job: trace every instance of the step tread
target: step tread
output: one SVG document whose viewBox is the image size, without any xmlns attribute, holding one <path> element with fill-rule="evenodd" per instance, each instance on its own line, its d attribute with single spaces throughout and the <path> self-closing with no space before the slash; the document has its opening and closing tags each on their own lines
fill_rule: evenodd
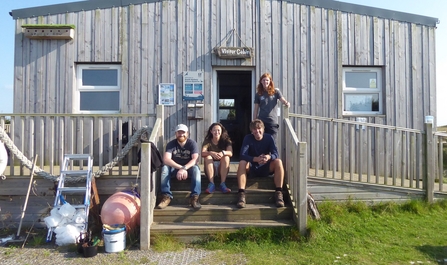
<svg viewBox="0 0 447 265">
<path fill-rule="evenodd" d="M 226 204 L 220 205 L 202 205 L 202 208 L 198 211 L 203 210 L 241 210 L 262 209 L 272 209 L 270 208 L 278 209 L 282 209 L 277 207 L 274 203 L 259 203 L 257 204 L 246 204 L 246 208 L 239 208 L 235 205 L 230 205 Z M 163 209 L 155 209 L 155 212 L 160 212 L 168 210 L 173 211 L 192 210 L 192 208 L 188 205 L 170 205 Z M 287 206 L 285 207 L 281 207 L 283 208 L 287 208 Z"/>
<path fill-rule="evenodd" d="M 180 222 L 176 223 L 166 222 L 154 222 L 151 227 L 151 232 L 158 232 L 175 231 L 175 234 L 191 234 L 192 231 L 195 234 L 207 234 L 214 233 L 218 231 L 229 230 L 236 230 L 241 228 L 250 227 L 269 227 L 290 226 L 294 225 L 293 220 L 281 219 L 283 220 L 255 220 L 233 221 L 218 221 L 196 222 Z"/>
<path fill-rule="evenodd" d="M 275 191 L 274 189 L 270 189 L 252 188 L 254 189 L 246 188 L 245 193 L 249 195 L 252 194 L 257 194 L 261 193 L 263 194 L 265 193 L 274 195 Z M 233 190 L 229 193 L 223 193 L 219 190 L 217 190 L 211 194 L 206 193 L 204 189 L 200 195 L 200 199 L 203 196 L 210 196 L 217 195 L 226 196 L 237 195 L 238 191 L 237 190 Z M 190 191 L 182 190 L 172 190 L 171 188 L 171 192 L 175 195 L 176 194 L 181 195 L 185 194 L 186 195 L 190 194 Z"/>
<path fill-rule="evenodd" d="M 63 170 L 62 169 L 61 174 L 65 174 L 67 176 L 80 176 L 87 175 L 92 171 L 88 170 Z"/>
<path fill-rule="evenodd" d="M 87 187 L 62 187 L 57 189 L 61 192 L 65 192 L 70 193 L 68 192 L 77 193 L 82 193 L 80 192 L 84 193 L 87 192 Z"/>
</svg>

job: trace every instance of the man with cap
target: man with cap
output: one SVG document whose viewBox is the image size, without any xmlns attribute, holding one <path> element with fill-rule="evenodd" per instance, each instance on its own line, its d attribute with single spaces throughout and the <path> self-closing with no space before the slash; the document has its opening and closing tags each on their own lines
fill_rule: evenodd
<svg viewBox="0 0 447 265">
<path fill-rule="evenodd" d="M 163 158 L 164 165 L 161 172 L 161 200 L 157 207 L 158 209 L 162 209 L 168 206 L 173 197 L 170 187 L 170 178 L 175 177 L 180 181 L 190 178 L 191 180 L 191 186 L 190 205 L 196 210 L 201 208 L 199 201 L 199 197 L 201 190 L 201 174 L 200 169 L 197 165 L 197 161 L 199 157 L 199 149 L 197 143 L 193 140 L 188 138 L 188 127 L 183 124 L 176 125 L 175 134 L 176 139 L 168 142 Z"/>
</svg>

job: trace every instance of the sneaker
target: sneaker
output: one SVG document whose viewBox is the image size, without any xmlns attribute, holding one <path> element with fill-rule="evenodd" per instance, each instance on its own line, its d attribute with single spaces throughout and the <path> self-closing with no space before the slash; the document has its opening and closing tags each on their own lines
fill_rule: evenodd
<svg viewBox="0 0 447 265">
<path fill-rule="evenodd" d="M 160 202 L 156 208 L 159 209 L 163 209 L 167 207 L 170 203 L 171 201 L 171 197 L 168 195 L 164 194 Z"/>
<path fill-rule="evenodd" d="M 281 191 L 277 191 L 275 192 L 275 196 L 276 206 L 279 207 L 283 207 L 285 206 L 283 198 L 283 193 Z"/>
<path fill-rule="evenodd" d="M 238 198 L 237 207 L 240 208 L 245 208 L 246 206 L 245 192 L 239 192 L 238 194 Z"/>
<path fill-rule="evenodd" d="M 199 195 L 194 195 L 190 197 L 190 205 L 196 210 L 200 209 L 201 207 L 201 205 L 199 201 Z"/>
<path fill-rule="evenodd" d="M 213 183 L 209 183 L 207 188 L 205 192 L 209 194 L 212 194 L 215 190 L 215 184 Z"/>
<path fill-rule="evenodd" d="M 231 189 L 227 188 L 226 184 L 224 182 L 220 184 L 220 188 L 223 194 L 224 193 L 230 193 L 231 191 Z"/>
</svg>

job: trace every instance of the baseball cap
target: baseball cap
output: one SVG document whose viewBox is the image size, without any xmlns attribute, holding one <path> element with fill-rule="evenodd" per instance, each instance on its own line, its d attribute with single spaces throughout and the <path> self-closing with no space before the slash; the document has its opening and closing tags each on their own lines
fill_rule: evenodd
<svg viewBox="0 0 447 265">
<path fill-rule="evenodd" d="M 187 126 L 183 124 L 180 124 L 176 126 L 175 131 L 175 132 L 179 131 L 183 131 L 188 132 L 188 128 Z"/>
</svg>

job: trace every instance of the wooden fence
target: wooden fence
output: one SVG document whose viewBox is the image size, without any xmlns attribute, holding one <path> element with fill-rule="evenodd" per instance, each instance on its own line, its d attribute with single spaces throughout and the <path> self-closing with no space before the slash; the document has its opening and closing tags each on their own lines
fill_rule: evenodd
<svg viewBox="0 0 447 265">
<path fill-rule="evenodd" d="M 330 179 L 348 180 L 352 182 L 367 183 L 398 187 L 420 189 L 425 191 L 427 201 L 433 201 L 433 192 L 447 192 L 446 186 L 442 184 L 445 180 L 445 166 L 443 152 L 447 137 L 446 133 L 433 132 L 432 123 L 426 123 L 426 131 L 355 121 L 312 116 L 290 113 L 285 108 L 284 115 L 285 121 L 296 133 L 298 142 L 306 142 L 308 176 L 320 177 Z M 291 144 L 287 139 L 286 150 Z"/>
<path fill-rule="evenodd" d="M 36 155 L 39 157 L 38 166 L 52 175 L 58 175 L 59 166 L 63 160 L 64 154 L 90 154 L 94 159 L 94 165 L 100 168 L 114 159 L 125 145 L 122 140 L 125 133 L 130 140 L 133 133 L 131 129 L 127 133 L 123 132 L 123 124 L 128 121 L 128 128 L 140 128 L 143 126 L 155 124 L 157 114 L 119 114 L 109 115 L 87 114 L 0 114 L 0 126 L 5 127 L 6 118 L 10 119 L 9 130 L 8 134 L 13 143 L 23 154 L 9 154 L 9 168 L 5 174 L 12 176 L 21 176 L 25 174 L 22 159 L 30 159 Z M 137 145 L 117 167 L 116 173 L 123 176 L 123 164 L 128 166 L 124 168 L 129 171 L 124 175 L 134 175 L 131 165 L 137 165 Z M 103 175 L 113 175 L 111 171 Z"/>
</svg>

